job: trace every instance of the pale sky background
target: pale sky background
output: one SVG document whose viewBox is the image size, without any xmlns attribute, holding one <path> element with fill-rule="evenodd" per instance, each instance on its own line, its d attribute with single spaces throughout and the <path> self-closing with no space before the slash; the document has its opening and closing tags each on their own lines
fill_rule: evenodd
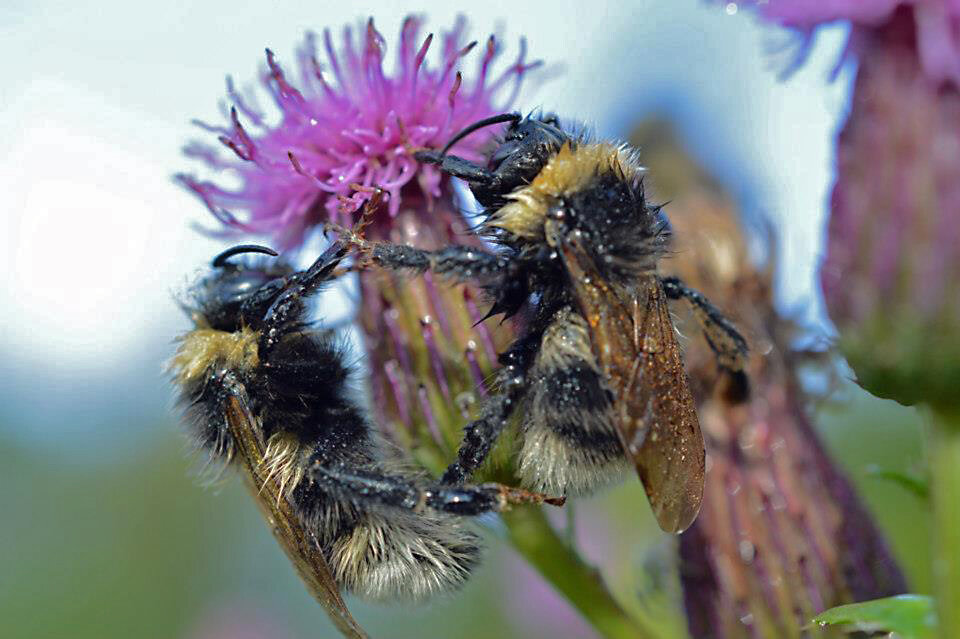
<svg viewBox="0 0 960 639">
<path fill-rule="evenodd" d="M 6 0 L 0 5 L 0 58 L 3 62 L 0 109 L 0 428 L 27 445 L 100 452 L 104 445 L 120 454 L 164 422 L 170 395 L 160 364 L 172 351 L 171 339 L 188 325 L 173 300 L 173 293 L 223 245 L 194 232 L 189 224 L 212 222 L 200 203 L 170 181 L 173 172 L 196 167 L 180 157 L 181 145 L 202 134 L 188 124 L 192 117 L 216 121 L 226 73 L 243 83 L 252 80 L 268 45 L 286 62 L 305 31 L 374 17 L 390 48 L 406 12 L 425 12 L 430 30 L 448 28 L 457 13 L 467 14 L 472 37 L 483 38 L 493 29 L 507 38 L 506 61 L 514 58 L 518 36 L 526 35 L 532 56 L 563 67 L 563 73 L 519 100 L 522 111 L 539 106 L 585 122 L 603 135 L 618 136 L 646 113 L 670 117 L 695 154 L 717 174 L 750 214 L 767 214 L 780 225 L 782 258 L 792 267 L 783 280 L 782 302 L 791 307 L 810 305 L 807 317 L 818 317 L 813 280 L 832 171 L 831 142 L 846 104 L 849 73 L 832 83 L 827 80 L 843 46 L 843 27 L 822 36 L 806 66 L 784 83 L 776 78 L 783 61 L 767 54 L 770 42 L 784 42 L 784 36 L 759 27 L 750 12 L 696 0 L 570 3 L 509 1 L 392 3 L 302 2 L 46 2 Z"/>
</svg>

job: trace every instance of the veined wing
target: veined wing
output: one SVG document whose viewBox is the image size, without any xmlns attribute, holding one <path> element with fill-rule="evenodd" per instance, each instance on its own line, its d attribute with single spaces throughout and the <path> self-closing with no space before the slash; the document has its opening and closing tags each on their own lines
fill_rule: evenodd
<svg viewBox="0 0 960 639">
<path fill-rule="evenodd" d="M 635 297 L 624 301 L 602 277 L 577 237 L 556 238 L 558 249 L 568 272 L 576 301 L 590 329 L 593 349 L 615 396 L 616 426 L 626 453 L 634 462 L 659 525 L 667 532 L 681 533 L 696 519 L 702 501 L 705 470 L 705 449 L 693 398 L 688 384 L 662 284 L 655 274 L 646 275 L 638 282 Z"/>
<path fill-rule="evenodd" d="M 651 495 L 651 504 L 662 529 L 680 533 L 690 526 L 697 517 L 703 497 L 705 474 L 705 448 L 694 401 L 688 382 L 662 285 L 657 275 L 649 275 L 641 285 L 637 296 L 632 302 L 633 322 L 638 340 L 639 352 L 631 385 L 626 389 L 626 395 L 649 410 L 646 435 L 638 451 L 628 451 L 638 457 L 638 469 L 648 493 L 654 488 L 658 494 L 655 500 Z"/>
<path fill-rule="evenodd" d="M 369 639 L 367 635 L 350 613 L 345 604 L 314 534 L 303 526 L 275 478 L 268 477 L 264 464 L 264 445 L 244 394 L 238 393 L 230 397 L 226 410 L 226 417 L 234 444 L 233 454 L 243 470 L 250 489 L 273 533 L 301 577 L 343 636 L 349 639 Z"/>
</svg>

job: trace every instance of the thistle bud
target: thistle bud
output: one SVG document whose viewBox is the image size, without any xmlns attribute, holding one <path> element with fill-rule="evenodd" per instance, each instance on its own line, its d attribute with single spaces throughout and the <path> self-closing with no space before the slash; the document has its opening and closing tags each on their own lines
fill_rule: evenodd
<svg viewBox="0 0 960 639">
<path fill-rule="evenodd" d="M 645 163 L 651 167 L 651 189 L 657 197 L 669 197 L 676 252 L 663 268 L 700 290 L 729 316 L 752 343 L 747 368 L 752 393 L 746 402 L 725 392 L 726 373 L 719 372 L 713 353 L 692 324 L 681 324 L 681 333 L 691 335 L 685 356 L 707 446 L 706 490 L 700 516 L 680 540 L 681 576 L 691 636 L 708 639 L 767 637 L 799 638 L 807 636 L 805 628 L 815 614 L 836 605 L 905 591 L 904 579 L 879 531 L 851 485 L 823 447 L 804 408 L 805 398 L 796 374 L 803 356 L 791 348 L 798 329 L 775 310 L 773 300 L 773 258 L 759 268 L 748 257 L 747 242 L 731 201 L 701 169 L 694 165 L 658 124 L 637 131 L 633 141 L 645 150 Z M 657 190 L 662 178 L 669 190 Z"/>
<path fill-rule="evenodd" d="M 381 269 L 369 269 L 360 273 L 362 307 L 359 318 L 367 350 L 374 412 L 390 438 L 414 455 L 421 464 L 435 472 L 441 471 L 456 455 L 464 424 L 474 415 L 486 391 L 484 383 L 497 366 L 497 354 L 505 349 L 514 336 L 511 323 L 480 322 L 484 315 L 486 300 L 474 286 L 455 286 L 428 273 L 415 277 Z M 429 214 L 422 208 L 401 209 L 383 239 L 424 248 L 440 248 L 452 243 L 480 245 L 448 198 L 436 201 Z"/>
<path fill-rule="evenodd" d="M 906 404 L 925 403 L 944 410 L 960 409 L 960 292 L 960 84 L 925 73 L 924 52 L 928 47 L 917 30 L 922 13 L 902 9 L 878 26 L 855 30 L 859 65 L 849 118 L 838 140 L 837 169 L 821 281 L 829 313 L 839 333 L 839 345 L 863 387 L 874 394 Z"/>
</svg>

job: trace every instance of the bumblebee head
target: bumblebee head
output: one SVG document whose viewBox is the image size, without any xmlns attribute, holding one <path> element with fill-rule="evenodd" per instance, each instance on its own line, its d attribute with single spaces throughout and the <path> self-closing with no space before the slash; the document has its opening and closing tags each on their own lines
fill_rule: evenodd
<svg viewBox="0 0 960 639">
<path fill-rule="evenodd" d="M 287 278 L 293 273 L 293 268 L 282 262 L 263 262 L 256 264 L 233 263 L 228 261 L 230 257 L 244 253 L 256 253 L 277 256 L 276 252 L 269 248 L 256 245 L 239 245 L 226 250 L 212 260 L 213 272 L 199 283 L 195 292 L 197 310 L 211 328 L 228 332 L 240 330 L 244 326 L 256 327 L 287 282 Z"/>
<path fill-rule="evenodd" d="M 495 197 L 499 198 L 531 182 L 539 173 L 550 159 L 570 138 L 555 125 L 555 119 L 542 120 L 529 117 L 513 121 L 504 134 L 503 142 L 492 152 L 488 167 L 500 176 L 500 184 Z M 476 195 L 478 200 L 487 205 L 494 205 L 497 201 L 491 201 L 487 204 L 480 197 L 485 194 L 481 193 Z"/>
<path fill-rule="evenodd" d="M 468 135 L 479 129 L 496 124 L 509 123 L 500 143 L 490 155 L 487 167 L 496 178 L 490 182 L 468 180 L 472 192 L 479 203 L 485 207 L 494 208 L 503 204 L 505 196 L 518 188 L 531 182 L 546 164 L 551 156 L 570 140 L 569 136 L 559 128 L 557 119 L 553 116 L 542 117 L 522 116 L 518 113 L 507 113 L 480 120 L 467 127 L 452 137 L 441 151 L 440 156 L 445 156 L 452 146 Z"/>
</svg>

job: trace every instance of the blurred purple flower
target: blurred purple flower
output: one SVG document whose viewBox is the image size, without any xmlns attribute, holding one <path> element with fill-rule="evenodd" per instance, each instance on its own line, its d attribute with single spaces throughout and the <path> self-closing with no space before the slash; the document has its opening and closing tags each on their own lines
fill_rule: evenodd
<svg viewBox="0 0 960 639">
<path fill-rule="evenodd" d="M 910 13 L 899 10 L 888 22 L 862 34 L 861 57 L 849 118 L 837 142 L 837 177 L 832 196 L 826 253 L 820 277 L 830 316 L 838 328 L 841 347 L 862 385 L 872 393 L 908 404 L 922 402 L 937 406 L 959 406 L 956 389 L 960 379 L 960 96 L 960 84 L 936 87 L 923 76 Z"/>
<path fill-rule="evenodd" d="M 942 406 L 957 406 L 955 388 L 960 379 L 960 188 L 960 0 L 772 0 L 751 3 L 765 19 L 810 33 L 822 23 L 842 19 L 852 20 L 850 50 L 859 60 L 850 113 L 837 142 L 837 175 L 832 195 L 826 254 L 820 277 L 829 314 L 838 329 L 840 346 L 862 385 L 873 394 L 908 404 L 920 402 Z"/>
<path fill-rule="evenodd" d="M 833 188 L 825 258 L 819 275 L 828 312 L 838 331 L 838 344 L 862 387 L 874 395 L 907 404 L 925 405 L 932 417 L 930 456 L 938 609 L 941 637 L 960 637 L 960 546 L 960 513 L 955 505 L 960 485 L 960 329 L 960 41 L 960 0 L 930 0 L 814 3 L 785 0 L 759 9 L 766 18 L 811 32 L 822 20 L 853 19 L 850 47 L 858 62 L 849 115 L 837 139 L 836 178 Z"/>
<path fill-rule="evenodd" d="M 400 211 L 402 190 L 414 180 L 428 200 L 440 195 L 441 173 L 433 166 L 420 165 L 412 155 L 417 149 L 439 147 L 466 124 L 510 108 L 526 72 L 541 63 L 526 63 L 526 45 L 522 39 L 517 60 L 493 80 L 490 71 L 501 49 L 490 35 L 478 59 L 475 77 L 465 80 L 458 67 L 478 43 L 464 43 L 465 21 L 462 17 L 441 37 L 439 66 L 427 62 L 434 34 L 421 38 L 421 18 L 410 16 L 403 22 L 393 72 L 385 72 L 386 41 L 369 19 L 363 36 L 357 39 L 349 26 L 344 28 L 339 52 L 328 29 L 321 39 L 326 65 L 319 63 L 317 37 L 309 32 L 296 54 L 295 80 L 288 77 L 268 48 L 261 84 L 281 114 L 276 123 L 259 108 L 253 96 L 241 94 L 228 77 L 227 96 L 230 104 L 225 127 L 197 122 L 201 128 L 217 135 L 220 143 L 232 152 L 225 158 L 219 148 L 200 142 L 190 143 L 183 152 L 217 170 L 231 169 L 239 175 L 240 186 L 235 190 L 182 173 L 176 179 L 199 196 L 216 218 L 231 230 L 271 236 L 281 249 L 301 246 L 312 228 L 325 221 L 344 223 L 369 195 L 369 190 L 353 188 L 378 186 L 387 191 L 391 218 Z M 476 161 L 493 132 L 488 129 L 459 143 L 457 154 Z M 245 218 L 236 218 L 232 211 L 244 211 Z"/>
<path fill-rule="evenodd" d="M 278 615 L 256 610 L 256 607 L 245 601 L 232 601 L 225 605 L 203 611 L 200 618 L 184 636 L 188 639 L 285 639 L 291 636 L 283 620 Z"/>
<path fill-rule="evenodd" d="M 524 635 L 551 637 L 558 639 L 574 638 L 579 639 L 596 639 L 600 636 L 571 606 L 567 600 L 539 576 L 537 572 L 526 563 L 516 560 L 514 555 L 509 555 L 509 560 L 505 562 L 501 569 L 505 586 L 501 594 L 504 608 L 511 616 L 514 624 L 523 630 Z M 536 611 L 536 615 L 531 615 L 531 611 Z"/>
<path fill-rule="evenodd" d="M 923 70 L 927 77 L 937 82 L 948 80 L 960 85 L 960 0 L 769 0 L 763 1 L 751 0 L 743 4 L 756 5 L 760 14 L 766 19 L 781 25 L 809 32 L 822 24 L 840 20 L 850 20 L 853 24 L 852 44 L 859 54 L 861 34 L 890 20 L 897 8 L 908 8 L 914 17 L 916 45 Z"/>
<path fill-rule="evenodd" d="M 931 409 L 930 467 L 939 637 L 960 637 L 960 511 L 956 508 L 960 485 L 960 269 L 960 46 L 960 3 L 954 2 L 932 2 L 899 8 L 879 24 L 859 30 L 857 48 L 859 63 L 849 116 L 838 138 L 836 181 L 832 195 L 826 255 L 820 275 L 828 310 L 839 334 L 839 344 L 859 383 L 872 394 L 910 405 L 919 404 Z"/>
</svg>

